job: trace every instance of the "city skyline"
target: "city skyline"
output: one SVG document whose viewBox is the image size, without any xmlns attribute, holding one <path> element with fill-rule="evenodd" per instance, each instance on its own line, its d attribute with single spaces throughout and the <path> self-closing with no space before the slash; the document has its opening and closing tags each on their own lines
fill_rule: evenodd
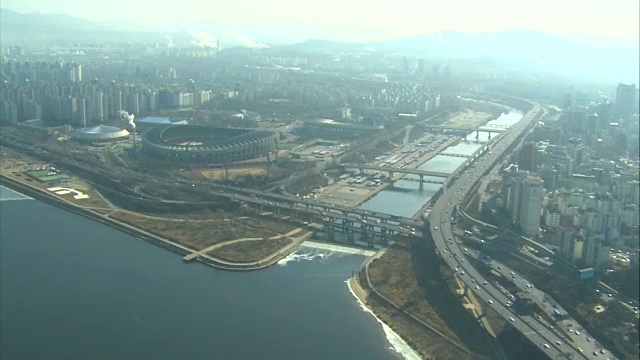
<svg viewBox="0 0 640 360">
<path fill-rule="evenodd" d="M 40 0 L 26 2 L 18 0 L 5 0 L 2 8 L 23 13 L 63 14 L 94 21 L 135 23 L 142 28 L 167 31 L 192 28 L 220 28 L 250 34 L 259 33 L 263 36 L 284 41 L 307 38 L 348 41 L 368 41 L 387 40 L 402 37 L 437 33 L 441 31 L 455 31 L 477 33 L 520 29 L 567 35 L 610 36 L 638 37 L 639 3 L 633 0 L 617 0 L 605 3 L 595 3 L 585 4 L 576 0 L 568 0 L 559 5 L 549 0 L 538 1 L 534 4 L 522 1 L 489 0 L 481 3 L 460 1 L 438 4 L 411 4 L 405 1 L 393 2 L 355 0 L 347 3 L 330 0 L 321 3 L 301 4 L 287 0 L 278 0 L 267 3 L 250 0 L 213 4 L 199 0 L 184 0 L 179 7 L 159 7 L 147 1 L 131 2 L 116 0 L 106 3 L 94 1 L 61 0 L 54 3 Z"/>
</svg>

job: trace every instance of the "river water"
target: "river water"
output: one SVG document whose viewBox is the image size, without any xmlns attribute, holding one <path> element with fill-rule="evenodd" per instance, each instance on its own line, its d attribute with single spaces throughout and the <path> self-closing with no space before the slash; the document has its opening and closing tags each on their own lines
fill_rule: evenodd
<svg viewBox="0 0 640 360">
<path fill-rule="evenodd" d="M 413 359 L 417 356 L 394 334 L 361 306 L 350 292 L 345 282 L 363 263 L 365 256 L 303 248 L 275 266 L 258 272 L 231 272 L 219 271 L 198 263 L 183 263 L 179 256 L 107 226 L 29 198 L 0 186 L 0 359 L 310 359 Z M 418 183 L 409 178 L 396 181 L 393 187 L 380 193 L 362 205 L 364 209 L 412 217 L 442 185 L 426 183 L 421 190 Z M 420 167 L 439 172 L 453 172 L 466 158 L 438 155 Z M 486 133 L 481 133 L 477 144 L 475 137 L 447 149 L 442 153 L 469 155 L 487 140 Z M 502 125 L 512 125 L 523 116 L 513 111 L 494 121 Z"/>
<path fill-rule="evenodd" d="M 431 198 L 441 187 L 441 184 L 424 183 L 421 190 L 417 175 L 407 174 L 387 188 L 383 190 L 359 206 L 361 209 L 406 217 L 413 217 Z M 479 131 L 477 138 L 475 132 L 468 134 L 467 141 L 461 141 L 456 145 L 447 148 L 429 160 L 421 164 L 416 168 L 423 170 L 450 174 L 466 161 L 467 157 L 490 141 L 489 132 Z M 504 126 L 509 127 L 522 119 L 523 114 L 514 108 L 504 108 L 510 111 L 501 115 L 496 119 L 488 122 L 485 126 Z M 424 180 L 436 179 L 436 177 L 425 176 Z M 490 135 L 495 138 L 495 132 Z"/>
<path fill-rule="evenodd" d="M 345 280 L 363 264 L 364 256 L 303 248 L 277 266 L 259 272 L 231 272 L 219 271 L 198 263 L 183 263 L 179 256 L 107 226 L 34 200 L 19 201 L 20 195 L 5 188 L 0 188 L 2 199 L 0 205 L 0 359 L 339 359 L 399 359 L 399 353 L 394 351 L 383 328 L 372 315 L 364 311 L 350 292 Z"/>
</svg>

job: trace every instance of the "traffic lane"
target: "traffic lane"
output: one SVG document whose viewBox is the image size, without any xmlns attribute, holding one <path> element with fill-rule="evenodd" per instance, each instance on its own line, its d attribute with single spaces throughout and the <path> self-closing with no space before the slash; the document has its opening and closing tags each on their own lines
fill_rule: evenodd
<svg viewBox="0 0 640 360">
<path fill-rule="evenodd" d="M 550 331 L 546 322 L 540 321 L 527 316 L 526 320 L 534 329 L 537 332 L 544 335 L 542 338 L 557 345 L 559 341 L 561 345 L 565 344 L 564 351 L 570 351 L 571 345 L 567 345 L 564 340 L 558 336 L 553 332 Z M 496 297 L 503 296 L 502 289 L 499 290 L 496 288 L 493 289 L 495 290 L 487 292 L 491 295 L 493 295 Z M 529 283 L 524 280 L 520 280 L 519 283 L 523 288 L 532 289 L 527 287 Z M 506 276 L 506 272 L 511 270 L 508 268 L 504 270 Z M 475 272 L 472 271 L 472 277 Z M 497 291 L 499 295 L 495 295 Z M 470 254 L 467 251 L 466 254 Z M 458 264 L 464 264 L 463 262 Z M 507 308 L 511 310 L 508 306 Z M 481 277 L 477 277 L 478 279 Z"/>
<path fill-rule="evenodd" d="M 457 265 L 466 272 L 471 279 L 475 280 L 475 284 L 479 286 L 489 286 L 489 290 L 493 288 L 489 283 L 468 261 L 464 261 L 464 255 L 463 251 L 460 251 L 460 247 L 456 245 L 452 244 L 444 243 L 444 240 L 440 240 L 449 251 L 455 260 Z M 492 289 L 492 294 L 495 299 L 496 300 L 506 304 L 510 299 L 496 289 Z M 448 228 L 447 234 L 442 236 L 447 237 L 452 236 L 452 233 L 449 234 L 450 228 Z M 483 285 L 486 281 L 487 285 Z"/>
<path fill-rule="evenodd" d="M 557 355 L 558 353 L 567 351 L 560 346 L 564 343 L 559 338 L 528 316 L 519 317 L 513 313 L 511 308 L 499 304 L 491 305 L 487 304 L 502 316 L 509 321 L 509 324 L 515 327 L 535 344 L 544 352 L 551 356 Z M 481 287 L 481 288 L 470 290 L 476 295 L 483 299 L 490 297 L 491 295 Z M 468 280 L 465 285 L 470 286 Z M 546 343 L 550 348 L 545 347 Z"/>
<path fill-rule="evenodd" d="M 609 355 L 609 357 L 613 357 L 604 347 L 604 346 L 594 339 L 580 326 L 573 321 L 569 319 L 566 320 L 560 321 L 558 323 L 559 327 L 560 326 L 576 340 L 580 343 L 580 345 L 576 345 L 581 347 L 587 356 L 592 356 L 594 351 L 598 352 L 598 356 Z M 601 350 L 603 350 L 605 354 L 601 354 Z M 575 331 L 580 332 L 576 335 Z"/>
<path fill-rule="evenodd" d="M 569 328 L 567 330 L 574 343 L 578 348 L 582 349 L 584 354 L 588 357 L 595 357 L 592 352 L 598 352 L 598 356 L 602 355 L 599 350 L 603 349 L 598 343 L 584 333 L 580 329 L 576 330 Z M 577 330 L 579 334 L 575 334 Z"/>
<path fill-rule="evenodd" d="M 453 250 L 453 254 L 457 254 L 462 256 L 458 246 L 457 251 L 452 247 L 447 246 L 445 242 L 444 238 L 450 234 L 444 233 L 440 233 L 441 237 L 437 243 L 441 246 L 447 247 L 451 250 Z M 457 256 L 452 257 L 457 260 L 450 263 L 453 264 L 458 264 L 462 269 L 467 268 L 467 272 L 469 270 L 461 258 L 458 262 Z M 442 220 L 442 210 L 434 205 L 435 210 L 431 213 L 440 214 L 440 218 L 436 218 L 436 223 L 439 219 L 441 224 Z M 438 232 L 438 228 L 432 224 L 431 232 L 437 236 Z M 450 200 L 450 197 L 443 195 L 443 200 L 436 203 L 443 203 L 447 200 Z M 454 189 L 458 189 L 461 187 L 451 187 Z M 449 229 L 450 231 L 450 227 L 446 226 L 444 227 Z M 503 312 L 503 315 L 505 316 L 508 314 Z M 474 270 L 472 270 L 472 277 L 474 273 Z M 446 205 L 451 205 L 450 202 Z M 546 328 L 543 330 L 547 331 Z M 465 179 L 467 177 L 462 177 Z M 459 196 L 462 197 L 462 194 Z M 468 262 L 465 263 L 468 264 Z M 480 277 L 477 278 L 480 279 Z"/>
</svg>

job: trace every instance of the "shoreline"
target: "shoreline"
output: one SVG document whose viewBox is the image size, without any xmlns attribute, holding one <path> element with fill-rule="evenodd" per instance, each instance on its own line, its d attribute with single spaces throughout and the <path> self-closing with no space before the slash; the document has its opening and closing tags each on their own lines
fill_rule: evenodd
<svg viewBox="0 0 640 360">
<path fill-rule="evenodd" d="M 183 257 L 198 251 L 158 235 L 103 215 L 99 213 L 77 206 L 44 191 L 4 175 L 0 174 L 0 184 L 12 190 L 34 199 L 104 224 L 152 244 L 166 249 L 178 254 Z M 220 270 L 233 271 L 254 271 L 264 269 L 278 263 L 279 261 L 297 250 L 305 239 L 309 237 L 312 233 L 309 233 L 305 236 L 301 236 L 289 245 L 275 252 L 267 257 L 266 261 L 262 260 L 251 263 L 236 263 L 220 260 L 205 254 L 197 256 L 194 260 L 206 265 Z"/>
<path fill-rule="evenodd" d="M 399 356 L 406 360 L 418 360 L 422 359 L 417 350 L 413 348 L 397 333 L 389 325 L 379 318 L 377 316 L 373 310 L 367 305 L 366 299 L 369 294 L 362 287 L 357 279 L 357 275 L 351 277 L 345 281 L 349 291 L 356 301 L 362 310 L 374 317 L 375 320 L 381 325 L 387 340 L 391 345 L 390 350 L 392 350 Z"/>
</svg>

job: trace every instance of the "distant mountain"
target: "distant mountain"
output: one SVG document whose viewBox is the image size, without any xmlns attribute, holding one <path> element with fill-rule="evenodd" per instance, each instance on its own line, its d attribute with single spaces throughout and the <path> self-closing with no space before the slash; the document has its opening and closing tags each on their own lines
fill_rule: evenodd
<svg viewBox="0 0 640 360">
<path fill-rule="evenodd" d="M 24 14 L 5 9 L 0 9 L 0 30 L 2 34 L 3 45 L 21 44 L 44 45 L 61 45 L 79 42 L 90 42 L 94 41 L 101 42 L 152 42 L 161 40 L 162 36 L 156 33 L 142 31 L 137 25 L 121 22 L 96 22 L 60 14 L 46 14 L 34 13 Z"/>
<path fill-rule="evenodd" d="M 612 79 L 620 81 L 638 82 L 639 45 L 637 37 L 598 37 L 592 36 L 560 35 L 524 30 L 505 31 L 486 33 L 467 33 L 447 31 L 434 34 L 402 38 L 388 41 L 361 43 L 345 43 L 317 40 L 313 40 L 281 47 L 285 49 L 299 49 L 308 52 L 328 52 L 332 53 L 373 49 L 387 53 L 396 53 L 428 59 L 436 59 L 440 61 L 448 59 L 481 59 L 488 64 L 492 58 L 494 64 L 502 66 L 506 64 L 530 70 L 555 72 L 575 77 L 585 76 Z"/>
<path fill-rule="evenodd" d="M 165 30 L 158 27 L 153 28 L 133 23 L 123 22 L 96 22 L 65 15 L 31 13 L 23 14 L 5 9 L 0 9 L 0 27 L 3 45 L 24 44 L 29 44 L 37 46 L 48 45 L 67 45 L 75 43 L 88 43 L 92 42 L 107 43 L 156 43 L 182 47 L 197 46 L 216 46 L 216 41 L 220 40 L 224 48 L 238 46 L 260 48 L 265 46 L 236 33 L 220 31 L 215 36 L 210 29 L 206 31 L 190 29 L 199 26 L 190 25 L 187 31 L 176 31 L 176 26 L 167 26 Z"/>
<path fill-rule="evenodd" d="M 512 30 L 490 33 L 468 33 L 445 31 L 436 34 L 407 37 L 389 41 L 367 42 L 343 42 L 313 39 L 298 43 L 276 46 L 272 51 L 282 51 L 288 54 L 367 52 L 377 51 L 402 54 L 428 59 L 481 59 L 485 63 L 502 67 L 511 66 L 534 71 L 548 71 L 573 76 L 587 76 L 639 83 L 639 46 L 637 37 L 625 37 L 564 36 L 524 30 Z M 266 46 L 237 33 L 217 28 L 212 24 L 189 24 L 189 30 L 175 32 L 176 28 L 150 29 L 134 23 L 118 22 L 94 22 L 66 15 L 40 14 L 36 13 L 24 14 L 0 8 L 0 29 L 2 36 L 2 45 L 29 44 L 36 46 L 67 45 L 78 43 L 154 43 L 178 46 L 216 46 L 219 40 L 221 48 L 237 47 L 265 48 Z M 247 27 L 238 31 L 251 31 Z"/>
<path fill-rule="evenodd" d="M 3 33 L 9 32 L 42 31 L 67 31 L 71 30 L 82 31 L 116 31 L 110 25 L 91 21 L 78 18 L 67 15 L 57 14 L 46 14 L 34 13 L 24 14 L 5 9 L 0 9 L 0 28 Z"/>
<path fill-rule="evenodd" d="M 339 42 L 327 40 L 311 39 L 304 42 L 284 45 L 281 45 L 279 48 L 292 51 L 309 52 L 324 52 L 328 53 L 343 52 L 354 52 L 359 50 L 363 50 L 368 46 L 364 43 L 357 43 Z"/>
</svg>

